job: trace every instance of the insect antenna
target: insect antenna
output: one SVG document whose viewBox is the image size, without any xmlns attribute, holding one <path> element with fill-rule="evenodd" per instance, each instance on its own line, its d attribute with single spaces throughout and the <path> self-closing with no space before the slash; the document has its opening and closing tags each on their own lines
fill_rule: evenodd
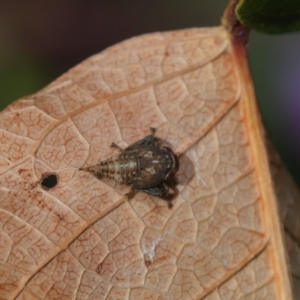
<svg viewBox="0 0 300 300">
<path fill-rule="evenodd" d="M 119 150 L 121 153 L 123 150 L 125 149 L 123 149 L 115 143 L 113 141 L 110 146 L 111 148 L 115 148 Z"/>
</svg>

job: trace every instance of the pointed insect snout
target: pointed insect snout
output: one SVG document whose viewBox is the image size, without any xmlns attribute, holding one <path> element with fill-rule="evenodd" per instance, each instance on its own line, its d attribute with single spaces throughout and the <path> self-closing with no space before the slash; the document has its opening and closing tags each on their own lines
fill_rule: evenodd
<svg viewBox="0 0 300 300">
<path fill-rule="evenodd" d="M 78 170 L 83 171 L 84 171 L 92 173 L 99 173 L 100 167 L 99 169 L 99 165 L 95 165 L 93 166 L 83 167 Z"/>
</svg>

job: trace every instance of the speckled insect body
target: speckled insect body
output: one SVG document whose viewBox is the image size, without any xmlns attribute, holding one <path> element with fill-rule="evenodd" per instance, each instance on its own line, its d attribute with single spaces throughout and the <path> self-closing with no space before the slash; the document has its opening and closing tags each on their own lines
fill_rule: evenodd
<svg viewBox="0 0 300 300">
<path fill-rule="evenodd" d="M 142 191 L 149 194 L 167 199 L 169 195 L 169 188 L 166 183 L 169 179 L 173 178 L 178 170 L 179 166 L 178 158 L 170 148 L 161 146 L 161 140 L 153 135 L 154 133 L 154 129 L 152 129 L 152 134 L 147 136 L 143 139 L 136 142 L 123 150 L 114 143 L 110 146 L 118 148 L 121 150 L 120 154 L 114 156 L 94 166 L 83 168 L 81 170 L 87 171 L 99 178 L 104 177 L 110 178 L 120 183 L 124 184 L 131 185 L 131 191 L 126 195 L 130 198 L 138 191 Z M 170 201 L 168 206 L 171 206 Z"/>
</svg>

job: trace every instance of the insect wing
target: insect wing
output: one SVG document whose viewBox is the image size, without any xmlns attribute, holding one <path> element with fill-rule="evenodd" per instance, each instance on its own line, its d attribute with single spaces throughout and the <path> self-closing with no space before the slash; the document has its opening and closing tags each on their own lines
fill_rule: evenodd
<svg viewBox="0 0 300 300">
<path fill-rule="evenodd" d="M 139 174 L 136 176 L 135 177 L 132 182 L 132 186 L 137 189 L 146 189 L 152 187 L 154 187 L 161 183 L 164 179 L 164 178 L 163 174 L 159 171 L 157 172 L 154 168 L 152 169 L 148 168 L 148 169 L 141 170 Z M 153 169 L 154 169 L 155 172 L 156 173 L 153 173 Z"/>
<path fill-rule="evenodd" d="M 124 150 L 124 151 L 133 150 L 137 150 L 142 146 L 149 146 L 160 147 L 161 143 L 161 141 L 160 139 L 155 137 L 151 135 L 149 135 L 144 138 L 132 144 L 125 149 Z"/>
<path fill-rule="evenodd" d="M 161 197 L 167 197 L 169 194 L 169 187 L 164 183 L 161 184 L 157 186 L 144 189 L 141 190 L 144 192 L 150 194 L 154 196 Z"/>
<path fill-rule="evenodd" d="M 162 151 L 158 148 L 150 145 L 151 146 L 140 146 L 135 149 L 129 151 L 130 153 L 134 152 L 134 155 L 137 157 L 139 169 L 137 174 L 133 180 L 132 183 L 135 188 L 140 189 L 147 188 L 155 186 L 159 184 L 164 180 L 165 176 L 163 169 L 164 167 L 160 153 Z"/>
</svg>

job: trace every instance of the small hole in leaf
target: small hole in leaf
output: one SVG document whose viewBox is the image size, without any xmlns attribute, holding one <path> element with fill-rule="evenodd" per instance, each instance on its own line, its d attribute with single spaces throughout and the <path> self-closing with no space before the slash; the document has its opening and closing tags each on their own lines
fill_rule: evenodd
<svg viewBox="0 0 300 300">
<path fill-rule="evenodd" d="M 47 174 L 43 175 L 43 176 L 41 180 L 41 184 L 43 188 L 47 190 L 48 189 L 52 188 L 57 185 L 58 181 L 58 178 L 56 174 Z"/>
</svg>

